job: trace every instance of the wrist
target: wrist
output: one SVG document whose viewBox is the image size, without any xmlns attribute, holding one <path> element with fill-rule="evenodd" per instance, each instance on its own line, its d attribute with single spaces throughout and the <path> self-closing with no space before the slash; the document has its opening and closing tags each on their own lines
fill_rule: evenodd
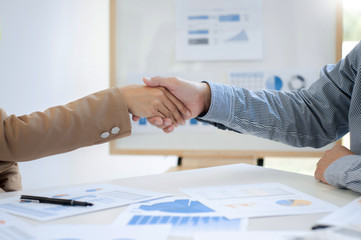
<svg viewBox="0 0 361 240">
<path fill-rule="evenodd" d="M 202 82 L 201 85 L 201 94 L 203 101 L 203 109 L 202 114 L 206 114 L 209 110 L 209 109 L 211 102 L 211 90 L 209 84 L 205 82 Z"/>
<path fill-rule="evenodd" d="M 132 108 L 130 101 L 131 91 L 131 86 L 121 86 L 123 87 L 118 87 L 121 92 L 122 98 L 122 99 L 124 102 L 127 108 L 129 113 L 132 113 L 131 107 Z"/>
</svg>

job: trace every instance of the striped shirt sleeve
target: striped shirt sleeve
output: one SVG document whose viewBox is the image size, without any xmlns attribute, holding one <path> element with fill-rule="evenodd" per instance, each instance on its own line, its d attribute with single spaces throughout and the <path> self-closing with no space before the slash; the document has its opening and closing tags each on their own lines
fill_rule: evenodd
<svg viewBox="0 0 361 240">
<path fill-rule="evenodd" d="M 352 190 L 356 192 L 361 192 L 361 155 L 348 155 L 343 157 L 342 157 L 331 164 L 326 170 L 324 174 L 325 180 L 331 185 L 342 188 L 347 188 Z"/>
</svg>

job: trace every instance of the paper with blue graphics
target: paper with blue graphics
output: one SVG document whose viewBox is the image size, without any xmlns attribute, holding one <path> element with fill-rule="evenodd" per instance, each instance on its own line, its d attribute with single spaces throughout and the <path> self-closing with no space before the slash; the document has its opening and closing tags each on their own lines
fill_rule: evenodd
<svg viewBox="0 0 361 240">
<path fill-rule="evenodd" d="M 95 184 L 89 185 L 60 189 L 44 192 L 39 192 L 31 195 L 63 199 L 70 199 L 93 203 L 93 206 L 89 206 L 85 207 L 81 206 L 69 206 L 50 204 L 31 202 L 33 201 L 20 201 L 20 196 L 0 200 L 0 211 L 4 211 L 41 221 L 46 221 L 92 212 L 110 208 L 122 206 L 130 204 L 164 197 L 170 195 L 144 190 L 124 187 L 110 184 Z"/>
<path fill-rule="evenodd" d="M 361 239 L 361 226 L 344 226 L 334 228 L 334 227 L 322 229 L 315 231 L 252 231 L 236 233 L 224 233 L 220 234 L 216 232 L 198 233 L 193 237 L 193 240 L 217 240 L 221 239 L 232 240 L 258 240 L 262 239 L 271 240 L 357 240 Z"/>
<path fill-rule="evenodd" d="M 263 17 L 262 12 L 263 4 L 262 0 L 224 0 L 220 1 L 216 0 L 175 0 L 176 18 L 176 46 L 175 53 L 177 61 L 206 61 L 239 60 L 258 60 L 263 58 Z"/>
<path fill-rule="evenodd" d="M 130 227 L 125 227 L 119 228 L 118 226 L 106 225 L 63 225 L 59 225 L 48 224 L 44 225 L 41 225 L 36 228 L 36 232 L 37 240 L 46 240 L 50 239 L 57 240 L 145 240 L 143 239 L 152 240 L 167 240 L 170 226 L 154 226 L 147 228 L 143 228 L 142 231 L 135 231 L 135 229 Z"/>
<path fill-rule="evenodd" d="M 278 183 L 266 183 L 262 184 L 251 184 L 235 185 L 215 186 L 192 188 L 187 188 L 179 189 L 184 193 L 216 211 L 220 214 L 230 219 L 236 218 L 247 217 L 279 216 L 286 215 L 311 214 L 325 212 L 330 212 L 336 210 L 338 207 L 282 184 Z"/>
<path fill-rule="evenodd" d="M 26 240 L 36 239 L 36 234 L 35 236 L 34 231 L 33 226 L 32 226 L 28 224 L 24 221 L 19 218 L 10 215 L 2 212 L 0 212 L 0 239 L 3 240 L 21 240 L 28 239 Z"/>
<path fill-rule="evenodd" d="M 188 198 L 181 198 L 169 197 L 161 199 L 145 202 L 138 204 L 131 205 L 114 221 L 113 225 L 138 227 L 140 232 L 143 227 L 165 225 L 170 224 L 171 226 L 170 235 L 177 236 L 193 236 L 195 232 L 206 232 L 211 230 L 221 232 L 237 232 L 246 230 L 248 221 L 245 219 L 236 219 L 230 220 L 218 214 L 213 210 L 197 201 L 192 200 Z"/>
<path fill-rule="evenodd" d="M 193 240 L 217 240 L 221 239 L 230 240 L 268 240 L 324 240 L 328 238 L 315 238 L 312 231 L 307 231 L 252 231 L 247 231 L 249 232 L 231 233 L 220 234 L 215 232 L 198 233 L 194 236 Z"/>
</svg>

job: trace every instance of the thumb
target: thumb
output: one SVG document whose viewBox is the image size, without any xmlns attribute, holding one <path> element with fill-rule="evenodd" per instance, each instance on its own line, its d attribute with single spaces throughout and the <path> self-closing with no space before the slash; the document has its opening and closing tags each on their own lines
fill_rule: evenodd
<svg viewBox="0 0 361 240">
<path fill-rule="evenodd" d="M 146 85 L 150 87 L 154 87 L 161 86 L 158 80 L 158 77 L 149 78 L 147 77 L 143 77 L 143 81 Z"/>
<path fill-rule="evenodd" d="M 171 86 L 172 85 L 169 78 L 166 78 L 157 76 L 155 77 L 149 78 L 145 77 L 144 76 L 143 81 L 147 86 L 152 87 L 157 87 L 161 86 L 167 88 Z"/>
</svg>

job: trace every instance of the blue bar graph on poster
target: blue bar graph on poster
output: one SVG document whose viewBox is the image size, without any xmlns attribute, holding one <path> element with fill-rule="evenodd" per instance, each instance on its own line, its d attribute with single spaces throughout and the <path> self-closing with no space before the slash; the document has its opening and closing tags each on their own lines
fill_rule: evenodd
<svg viewBox="0 0 361 240">
<path fill-rule="evenodd" d="M 238 14 L 231 14 L 229 15 L 220 15 L 219 17 L 219 21 L 222 22 L 236 22 L 240 21 L 240 15 Z"/>
<path fill-rule="evenodd" d="M 196 15 L 194 16 L 188 16 L 188 20 L 208 20 L 209 18 L 209 16 L 205 15 Z"/>
<path fill-rule="evenodd" d="M 189 29 L 188 34 L 192 35 L 196 34 L 200 35 L 209 34 L 209 30 L 190 30 Z"/>
</svg>

